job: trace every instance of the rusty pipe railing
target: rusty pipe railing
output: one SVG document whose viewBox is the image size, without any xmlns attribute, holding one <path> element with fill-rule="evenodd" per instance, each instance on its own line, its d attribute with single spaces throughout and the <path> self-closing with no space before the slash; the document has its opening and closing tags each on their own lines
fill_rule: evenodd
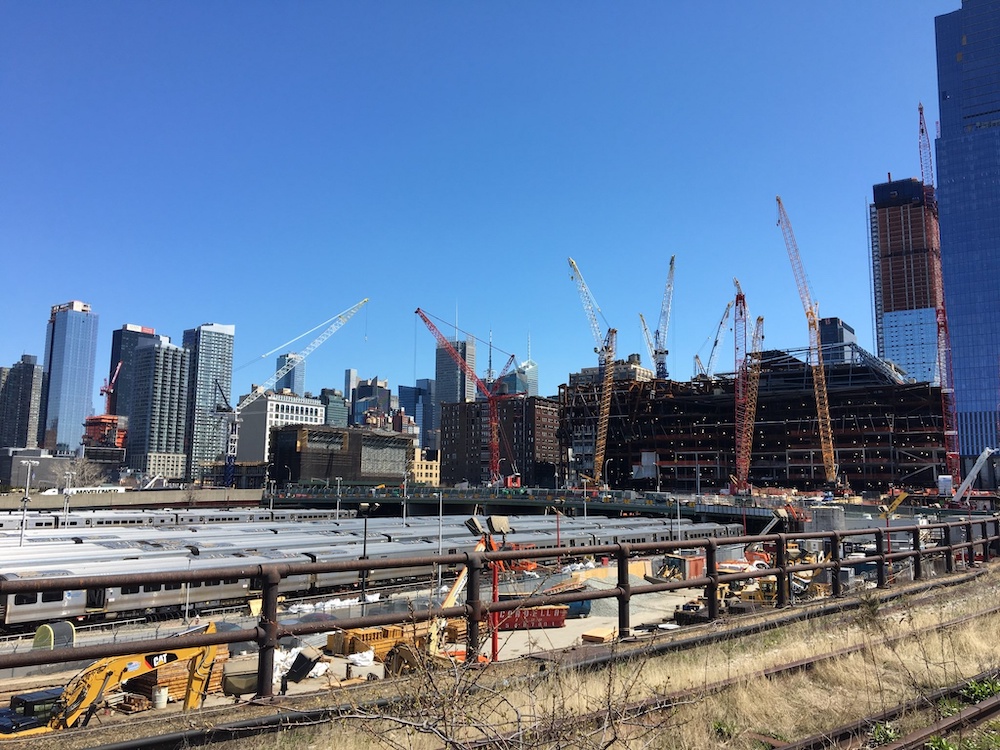
<svg viewBox="0 0 1000 750">
<path fill-rule="evenodd" d="M 440 565 L 466 565 L 470 571 L 465 603 L 459 606 L 339 619 L 337 629 L 424 622 L 438 618 L 463 617 L 467 620 L 468 660 L 475 663 L 479 652 L 481 624 L 492 613 L 522 608 L 609 598 L 617 599 L 620 638 L 630 636 L 629 602 L 642 594 L 703 587 L 708 619 L 719 618 L 719 585 L 774 576 L 777 580 L 777 607 L 792 605 L 789 581 L 795 573 L 831 570 L 831 592 L 836 598 L 844 594 L 839 572 L 848 566 L 874 564 L 879 588 L 890 585 L 892 563 L 910 559 L 915 580 L 924 577 L 924 559 L 943 556 L 946 573 L 954 573 L 956 555 L 974 564 L 977 547 L 983 563 L 989 563 L 1000 546 L 1000 518 L 912 526 L 645 543 L 600 545 L 586 547 L 509 550 L 416 556 L 404 559 L 343 561 L 328 563 L 281 563 L 213 568 L 209 571 L 187 571 L 101 576 L 6 580 L 0 576 L 0 603 L 16 593 L 87 589 L 111 586 L 197 582 L 213 578 L 255 579 L 262 581 L 262 607 L 257 627 L 216 633 L 182 633 L 175 636 L 52 650 L 0 654 L 0 669 L 53 664 L 204 645 L 254 641 L 258 646 L 257 698 L 273 696 L 275 648 L 281 635 L 306 635 L 330 631 L 330 622 L 304 623 L 282 628 L 278 620 L 279 589 L 284 578 L 296 575 Z M 528 560 L 552 560 L 570 555 L 580 557 L 614 556 L 618 569 L 617 586 L 611 590 L 532 595 L 516 601 L 484 602 L 481 597 L 482 572 L 492 564 Z M 627 568 L 632 555 L 662 554 L 690 548 L 704 549 L 706 563 L 703 577 L 632 586 Z M 756 543 L 775 545 L 773 567 L 721 574 L 717 555 L 719 544 L 746 545 Z M 805 563 L 789 559 L 789 543 L 822 539 L 830 554 L 823 562 Z M 875 554 L 845 558 L 841 553 L 844 542 L 860 538 L 874 538 Z M 912 549 L 891 550 L 886 541 L 891 537 L 910 536 Z M 923 533 L 941 533 L 941 544 L 924 546 Z"/>
</svg>

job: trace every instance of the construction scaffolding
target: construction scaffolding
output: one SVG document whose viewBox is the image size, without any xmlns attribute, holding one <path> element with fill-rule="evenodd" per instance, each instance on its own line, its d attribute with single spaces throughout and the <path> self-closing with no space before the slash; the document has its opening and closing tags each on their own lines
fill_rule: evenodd
<svg viewBox="0 0 1000 750">
<path fill-rule="evenodd" d="M 617 489 L 656 489 L 709 492 L 728 487 L 736 470 L 734 409 L 735 376 L 723 374 L 711 381 L 631 380 L 616 379 L 612 400 L 607 449 L 607 480 Z M 845 362 L 825 365 L 837 465 L 855 490 L 884 490 L 889 484 L 936 488 L 937 476 L 946 473 L 944 436 L 940 389 L 928 383 L 903 382 L 898 374 L 855 345 L 849 345 Z M 750 484 L 813 489 L 822 487 L 826 480 L 808 350 L 763 351 L 749 475 Z M 559 388 L 564 477 L 573 475 L 569 448 L 583 444 L 596 427 L 598 387 L 591 381 L 572 382 Z"/>
</svg>

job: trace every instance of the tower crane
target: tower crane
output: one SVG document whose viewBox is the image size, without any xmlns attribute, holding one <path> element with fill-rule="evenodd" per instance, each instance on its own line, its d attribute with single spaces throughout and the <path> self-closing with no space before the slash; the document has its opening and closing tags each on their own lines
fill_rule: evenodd
<svg viewBox="0 0 1000 750">
<path fill-rule="evenodd" d="M 811 369 L 814 392 L 817 408 L 819 434 L 826 482 L 833 486 L 837 481 L 837 469 L 833 441 L 832 428 L 819 331 L 818 304 L 813 299 L 790 222 L 780 197 L 777 195 L 778 224 L 781 229 L 803 307 L 807 320 L 809 332 Z"/>
<path fill-rule="evenodd" d="M 704 374 L 709 378 L 713 377 L 718 356 L 720 349 L 720 344 L 734 303 L 731 299 L 727 304 L 718 326 L 707 366 L 703 370 Z"/>
<path fill-rule="evenodd" d="M 597 429 L 595 433 L 594 462 L 592 474 L 595 486 L 599 486 L 602 474 L 610 414 L 610 406 L 613 387 L 614 361 L 617 333 L 615 328 L 608 327 L 607 332 L 602 336 L 601 329 L 596 316 L 600 310 L 575 261 L 570 257 L 568 261 L 571 268 L 571 279 L 575 280 L 585 312 L 587 316 L 595 342 L 595 351 L 598 355 L 599 375 L 601 383 Z"/>
<path fill-rule="evenodd" d="M 105 396 L 105 414 L 111 414 L 111 397 L 115 390 L 115 386 L 122 367 L 122 360 L 119 360 L 110 380 L 105 380 L 100 389 L 100 394 Z"/>
<path fill-rule="evenodd" d="M 650 356 L 655 365 L 655 374 L 658 379 L 668 379 L 667 358 L 668 351 L 666 345 L 669 322 L 672 307 L 675 267 L 675 256 L 671 256 L 667 279 L 661 304 L 660 313 L 656 330 L 651 337 L 645 320 L 641 313 L 639 314 L 644 336 Z"/>
<path fill-rule="evenodd" d="M 931 271 L 935 300 L 935 310 L 937 330 L 937 361 L 943 412 L 946 470 L 952 476 L 954 487 L 961 484 L 961 468 L 958 431 L 949 334 L 942 275 L 938 216 L 930 140 L 924 116 L 923 106 L 919 103 L 919 151 L 925 206 L 930 214 L 925 220 L 929 245 Z"/>
<path fill-rule="evenodd" d="M 217 384 L 226 406 L 216 408 L 227 415 L 228 433 L 224 482 L 225 486 L 232 486 L 235 479 L 235 467 L 239 441 L 240 414 L 277 382 L 307 357 L 355 315 L 369 300 L 365 298 L 347 310 L 335 316 L 329 326 L 300 353 L 298 358 L 290 359 L 261 385 L 255 388 L 234 407 L 230 406 L 228 400 Z"/>
<path fill-rule="evenodd" d="M 415 312 L 434 336 L 439 346 L 445 350 L 467 378 L 471 379 L 486 399 L 488 407 L 490 434 L 489 445 L 489 481 L 492 486 L 502 479 L 500 472 L 500 455 L 499 414 L 498 403 L 503 397 L 498 391 L 503 379 L 508 373 L 516 358 L 512 353 L 499 374 L 489 385 L 481 379 L 441 332 L 422 309 L 418 308 Z"/>
</svg>

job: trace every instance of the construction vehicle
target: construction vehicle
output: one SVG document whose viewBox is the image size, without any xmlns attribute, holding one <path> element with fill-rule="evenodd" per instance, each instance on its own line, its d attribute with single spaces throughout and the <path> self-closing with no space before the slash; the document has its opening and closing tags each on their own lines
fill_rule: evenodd
<svg viewBox="0 0 1000 750">
<path fill-rule="evenodd" d="M 983 450 L 966 477 L 959 486 L 954 495 L 949 502 L 949 506 L 961 508 L 968 506 L 971 503 L 965 499 L 966 495 L 988 459 L 1000 449 L 987 447 Z"/>
<path fill-rule="evenodd" d="M 228 435 L 224 474 L 224 485 L 228 487 L 233 485 L 235 478 L 235 470 L 239 439 L 240 415 L 247 407 L 261 397 L 282 378 L 302 362 L 317 348 L 329 338 L 369 301 L 367 297 L 350 308 L 325 322 L 329 324 L 325 330 L 294 358 L 289 358 L 286 363 L 261 385 L 256 387 L 234 407 L 230 405 L 227 395 L 222 390 L 217 381 L 216 386 L 225 406 L 216 407 L 217 411 L 225 414 L 228 420 Z"/>
<path fill-rule="evenodd" d="M 499 393 L 500 386 L 515 361 L 515 355 L 511 354 L 500 374 L 488 384 L 481 379 L 441 332 L 422 309 L 418 308 L 415 312 L 421 319 L 437 341 L 440 348 L 444 349 L 468 379 L 473 381 L 487 401 L 489 420 L 489 485 L 495 487 L 500 486 L 505 483 L 500 471 L 499 400 L 507 396 Z"/>
<path fill-rule="evenodd" d="M 601 335 L 601 327 L 597 320 L 597 314 L 600 310 L 575 261 L 569 257 L 569 264 L 571 268 L 571 278 L 576 281 L 579 293 L 595 342 L 595 351 L 598 355 L 600 387 L 599 408 L 594 447 L 593 468 L 592 472 L 595 486 L 600 486 L 602 476 L 610 415 L 610 410 L 614 373 L 614 360 L 616 347 L 617 333 L 615 328 L 608 327 L 605 335 Z"/>
<path fill-rule="evenodd" d="M 199 708 L 205 696 L 217 652 L 215 644 L 174 649 L 153 653 L 111 657 L 97 661 L 77 674 L 64 688 L 12 696 L 9 710 L 0 711 L 0 741 L 44 734 L 77 726 L 86 726 L 95 713 L 103 706 L 108 696 L 126 681 L 175 662 L 190 661 L 188 681 L 183 704 L 185 711 Z M 186 631 L 182 635 L 197 633 L 214 633 L 216 629 L 212 621 L 205 625 Z"/>
<path fill-rule="evenodd" d="M 907 492 L 899 492 L 888 505 L 879 505 L 879 519 L 889 519 L 892 515 L 909 495 Z"/>
<path fill-rule="evenodd" d="M 836 463 L 832 429 L 819 329 L 818 304 L 813 299 L 794 235 L 791 224 L 780 197 L 777 195 L 778 224 L 781 229 L 808 325 L 810 348 L 810 361 L 815 399 L 817 406 L 817 418 L 822 456 L 826 483 L 832 487 L 837 484 L 838 472 Z"/>
<path fill-rule="evenodd" d="M 654 363 L 656 379 L 668 379 L 667 359 L 668 351 L 666 345 L 667 336 L 671 311 L 674 285 L 675 261 L 675 256 L 670 257 L 668 274 L 661 305 L 657 328 L 652 336 L 641 313 L 640 319 L 644 336 L 651 359 Z"/>
</svg>

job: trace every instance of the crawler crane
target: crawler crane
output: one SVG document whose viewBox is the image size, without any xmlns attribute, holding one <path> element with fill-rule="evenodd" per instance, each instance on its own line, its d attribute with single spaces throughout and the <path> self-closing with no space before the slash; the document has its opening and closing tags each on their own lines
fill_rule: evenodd
<svg viewBox="0 0 1000 750">
<path fill-rule="evenodd" d="M 568 261 L 571 268 L 571 278 L 576 282 L 583 306 L 588 319 L 595 342 L 595 351 L 598 355 L 600 383 L 601 382 L 598 419 L 595 437 L 593 479 L 596 486 L 600 486 L 602 476 L 610 413 L 611 397 L 612 397 L 617 329 L 609 327 L 603 337 L 596 315 L 600 310 L 575 261 L 570 257 Z"/>
<path fill-rule="evenodd" d="M 809 332 L 811 368 L 814 393 L 817 406 L 818 427 L 826 482 L 832 486 L 837 484 L 837 475 L 838 471 L 835 459 L 831 421 L 819 329 L 818 304 L 813 299 L 790 222 L 780 197 L 777 195 L 778 224 L 781 229 L 801 300 L 807 320 Z"/>
</svg>

